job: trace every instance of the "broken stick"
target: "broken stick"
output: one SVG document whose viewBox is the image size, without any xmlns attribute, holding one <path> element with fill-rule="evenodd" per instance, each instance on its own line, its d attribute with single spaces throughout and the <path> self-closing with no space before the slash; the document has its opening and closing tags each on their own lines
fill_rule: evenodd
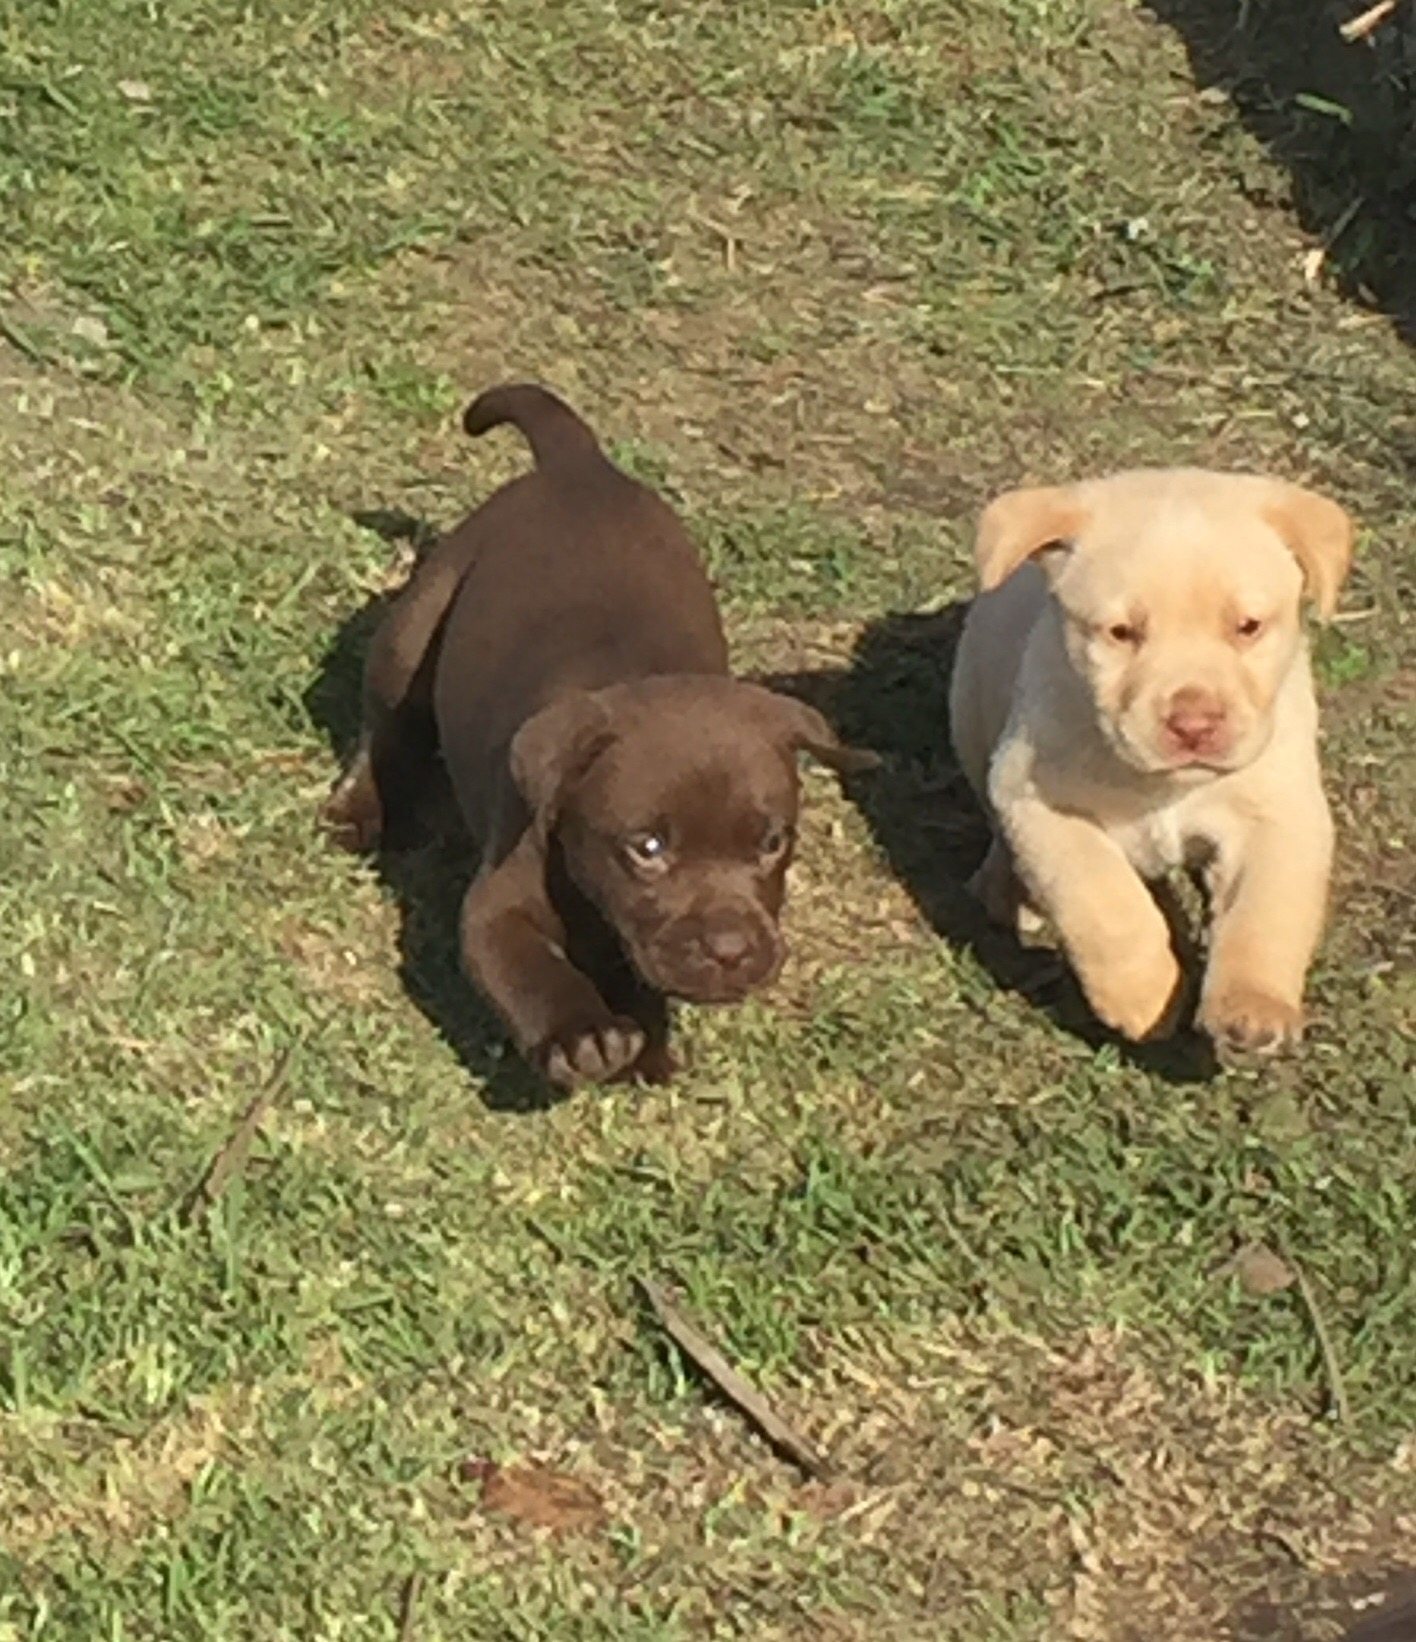
<svg viewBox="0 0 1416 1642">
<path fill-rule="evenodd" d="M 658 1284 L 640 1277 L 638 1284 L 663 1327 L 675 1344 L 758 1429 L 769 1441 L 811 1477 L 821 1481 L 829 1479 L 831 1467 L 792 1426 L 776 1413 L 760 1392 L 725 1360 L 721 1353 L 685 1318 Z"/>
<path fill-rule="evenodd" d="M 183 1217 L 189 1222 L 210 1211 L 242 1167 L 255 1135 L 288 1078 L 300 1046 L 298 1041 L 289 1046 L 280 1057 L 262 1090 L 248 1104 L 231 1135 L 214 1156 L 187 1200 Z"/>
</svg>

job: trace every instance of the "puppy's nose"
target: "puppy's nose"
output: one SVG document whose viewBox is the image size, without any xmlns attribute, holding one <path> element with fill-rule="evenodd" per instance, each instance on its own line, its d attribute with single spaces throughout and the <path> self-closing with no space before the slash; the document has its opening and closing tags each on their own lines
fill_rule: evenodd
<svg viewBox="0 0 1416 1642">
<path fill-rule="evenodd" d="M 1179 749 L 1193 754 L 1214 750 L 1222 740 L 1225 728 L 1226 710 L 1221 700 L 1211 692 L 1196 686 L 1186 686 L 1177 691 L 1171 699 L 1164 721 L 1165 729 Z"/>
<path fill-rule="evenodd" d="M 725 923 L 706 927 L 701 938 L 703 949 L 714 962 L 726 969 L 735 968 L 742 964 L 752 950 L 753 944 L 750 934 L 742 925 L 735 923 Z"/>
</svg>

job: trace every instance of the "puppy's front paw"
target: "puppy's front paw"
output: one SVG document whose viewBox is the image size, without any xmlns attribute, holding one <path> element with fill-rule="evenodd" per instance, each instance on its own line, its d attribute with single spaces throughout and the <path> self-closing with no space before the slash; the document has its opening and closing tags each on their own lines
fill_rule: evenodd
<svg viewBox="0 0 1416 1642">
<path fill-rule="evenodd" d="M 681 1069 L 681 1062 L 666 1043 L 649 1042 L 633 1066 L 632 1074 L 636 1082 L 655 1087 L 666 1085 L 676 1077 Z"/>
<path fill-rule="evenodd" d="M 569 1025 L 553 1031 L 537 1049 L 534 1058 L 549 1081 L 561 1089 L 569 1089 L 580 1082 L 603 1083 L 624 1075 L 639 1058 L 645 1047 L 645 1033 L 637 1023 L 626 1017 L 609 1015 L 597 1020 Z"/>
<path fill-rule="evenodd" d="M 1143 1042 L 1168 1036 L 1174 1029 L 1184 996 L 1184 976 L 1174 954 L 1166 948 L 1124 964 L 1118 964 L 1084 976 L 1083 982 L 1089 1003 L 1102 1023 L 1133 1042 Z"/>
<path fill-rule="evenodd" d="M 1297 1042 L 1303 1031 L 1303 1013 L 1300 1007 L 1244 982 L 1228 982 L 1207 991 L 1198 1014 L 1198 1023 L 1220 1049 L 1240 1054 L 1273 1054 Z"/>
</svg>

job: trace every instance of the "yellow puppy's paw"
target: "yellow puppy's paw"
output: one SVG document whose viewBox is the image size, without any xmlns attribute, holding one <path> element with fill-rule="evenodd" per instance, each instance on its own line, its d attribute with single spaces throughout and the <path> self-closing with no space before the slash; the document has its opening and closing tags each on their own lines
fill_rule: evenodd
<svg viewBox="0 0 1416 1642">
<path fill-rule="evenodd" d="M 1259 986 L 1240 981 L 1229 981 L 1207 989 L 1198 1013 L 1198 1024 L 1219 1048 L 1242 1054 L 1273 1054 L 1298 1042 L 1303 1032 L 1304 1018 L 1301 1006 L 1276 997 Z"/>
<path fill-rule="evenodd" d="M 1131 1041 L 1140 1042 L 1165 1037 L 1174 1031 L 1184 996 L 1184 976 L 1177 959 L 1167 947 L 1125 964 L 1114 964 L 1083 976 L 1083 986 L 1090 1005 L 1102 1023 Z"/>
</svg>

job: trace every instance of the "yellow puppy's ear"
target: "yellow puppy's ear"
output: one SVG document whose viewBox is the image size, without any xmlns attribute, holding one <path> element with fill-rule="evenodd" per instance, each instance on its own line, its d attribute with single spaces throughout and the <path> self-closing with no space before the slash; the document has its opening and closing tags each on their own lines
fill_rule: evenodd
<svg viewBox="0 0 1416 1642">
<path fill-rule="evenodd" d="M 1339 595 L 1353 558 L 1354 524 L 1344 509 L 1327 497 L 1291 483 L 1275 481 L 1272 488 L 1272 497 L 1263 514 L 1301 565 L 1308 593 L 1323 620 L 1330 619 L 1336 609 Z"/>
<path fill-rule="evenodd" d="M 981 515 L 975 542 L 975 558 L 982 590 L 986 592 L 997 588 L 1025 562 L 1052 549 L 1067 549 L 1085 522 L 1087 511 L 1075 488 L 1041 487 L 1012 490 L 999 496 L 989 503 Z"/>
</svg>

